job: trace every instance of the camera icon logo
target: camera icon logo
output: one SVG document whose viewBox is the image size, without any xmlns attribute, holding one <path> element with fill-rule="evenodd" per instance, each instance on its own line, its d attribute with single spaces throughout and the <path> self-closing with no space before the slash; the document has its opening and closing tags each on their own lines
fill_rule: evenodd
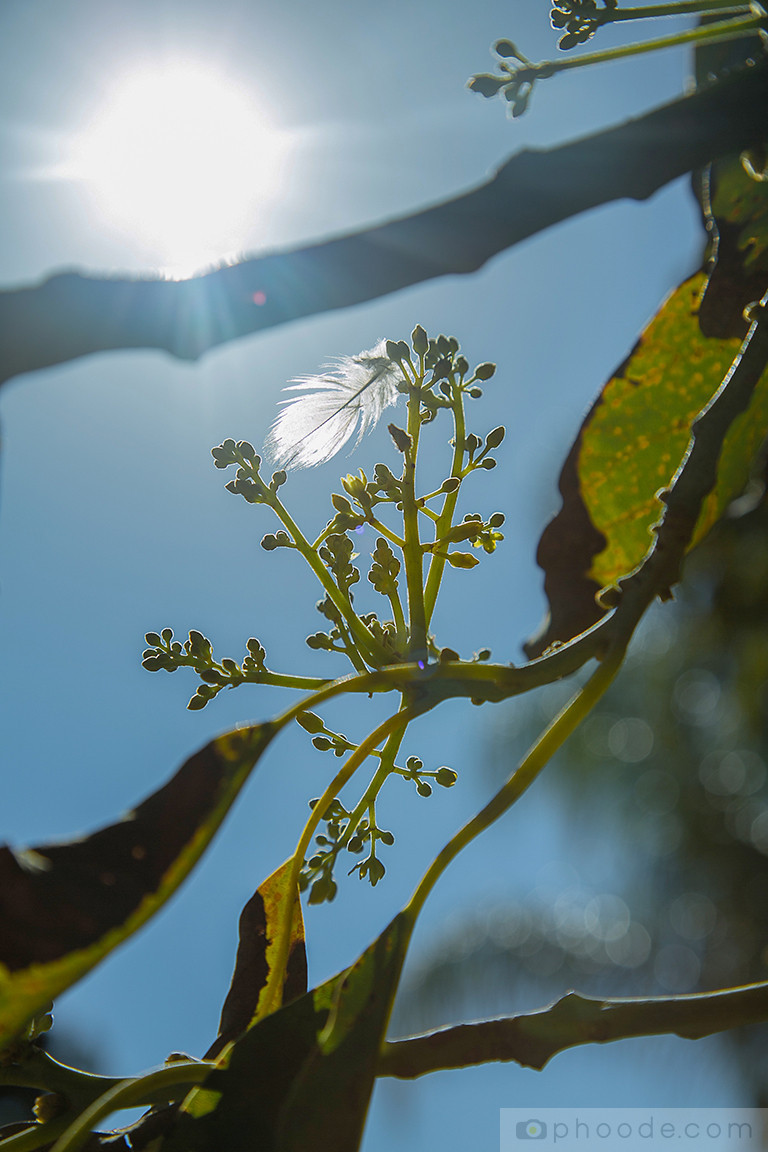
<svg viewBox="0 0 768 1152">
<path fill-rule="evenodd" d="M 547 1131 L 547 1127 L 546 1123 L 533 1118 L 528 1120 L 516 1123 L 516 1138 L 519 1140 L 541 1140 L 546 1138 Z"/>
</svg>

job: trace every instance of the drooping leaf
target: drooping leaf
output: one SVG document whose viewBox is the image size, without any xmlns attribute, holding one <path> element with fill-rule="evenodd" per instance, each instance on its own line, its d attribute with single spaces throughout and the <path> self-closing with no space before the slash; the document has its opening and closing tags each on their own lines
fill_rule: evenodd
<svg viewBox="0 0 768 1152">
<path fill-rule="evenodd" d="M 198 1105 L 195 1117 L 182 1108 L 174 1132 L 162 1143 L 163 1152 L 254 1152 L 303 1152 L 316 1148 L 333 1148 L 333 1152 L 355 1152 L 359 1147 L 381 1048 L 410 934 L 411 920 L 401 913 L 351 968 L 256 1023 L 230 1047 L 225 1065 L 210 1072 L 203 1089 L 196 1091 Z M 200 1092 L 205 1093 L 206 1113 L 199 1108 Z"/>
<path fill-rule="evenodd" d="M 291 862 L 290 858 L 265 880 L 242 910 L 239 925 L 239 942 L 234 974 L 222 1011 L 218 1037 L 206 1054 L 205 1059 L 215 1059 L 226 1045 L 237 1038 L 256 1022 L 269 975 L 276 960 L 276 930 L 283 908 L 288 901 L 294 903 L 282 1003 L 288 1003 L 307 992 L 307 970 L 304 928 L 298 885 L 290 886 Z"/>
<path fill-rule="evenodd" d="M 683 283 L 667 300 L 641 336 L 631 354 L 610 379 L 584 421 L 559 478 L 563 507 L 542 535 L 536 559 L 545 572 L 545 586 L 550 606 L 550 619 L 544 632 L 525 647 L 529 656 L 536 656 L 555 641 L 567 641 L 595 623 L 604 611 L 594 597 L 636 568 L 653 543 L 652 528 L 659 520 L 664 508 L 656 494 L 670 485 L 689 445 L 691 423 L 719 388 L 740 347 L 740 338 L 720 340 L 703 336 L 698 325 L 697 306 L 705 278 L 701 272 Z M 728 433 L 719 464 L 716 486 L 704 504 L 692 543 L 696 543 L 718 519 L 748 481 L 751 465 L 768 429 L 768 380 L 763 377 L 748 411 L 736 420 Z M 743 336 L 748 325 L 742 319 Z"/>
<path fill-rule="evenodd" d="M 655 492 L 669 484 L 687 447 L 690 420 L 706 404 L 723 379 L 746 332 L 744 306 L 762 297 L 768 285 L 768 180 L 754 178 L 766 172 L 766 148 L 756 148 L 752 153 L 720 159 L 697 177 L 697 189 L 710 242 L 708 275 L 693 276 L 671 295 L 642 334 L 633 352 L 608 382 L 588 414 L 559 477 L 563 508 L 542 534 L 537 558 L 545 573 L 545 587 L 550 604 L 550 618 L 539 635 L 525 646 L 528 656 L 539 655 L 551 642 L 568 640 L 598 620 L 603 613 L 594 596 L 639 564 L 651 543 L 648 532 L 662 511 Z M 730 428 L 719 464 L 717 486 L 703 509 L 693 544 L 711 527 L 742 488 L 765 433 L 765 379 L 756 390 L 750 411 Z M 701 84 L 722 70 L 737 69 L 760 45 L 751 39 L 698 47 L 695 55 L 697 78 Z"/>
<path fill-rule="evenodd" d="M 265 723 L 231 732 L 212 741 L 183 764 L 170 781 L 119 821 L 80 840 L 17 851 L 0 847 L 0 1050 L 17 1035 L 31 1016 L 84 974 L 149 919 L 174 892 L 204 851 L 241 787 L 278 728 Z"/>
</svg>

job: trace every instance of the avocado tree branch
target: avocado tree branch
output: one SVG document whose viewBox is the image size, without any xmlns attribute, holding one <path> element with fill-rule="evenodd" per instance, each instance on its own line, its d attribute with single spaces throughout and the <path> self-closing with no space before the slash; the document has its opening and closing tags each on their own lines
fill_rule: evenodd
<svg viewBox="0 0 768 1152">
<path fill-rule="evenodd" d="M 303 247 L 268 253 L 185 280 L 101 278 L 70 271 L 54 275 L 41 284 L 0 292 L 0 381 L 93 353 L 132 348 L 155 348 L 190 361 L 219 345 L 296 319 L 357 304 L 442 275 L 474 273 L 495 255 L 557 223 L 598 205 L 625 198 L 643 200 L 672 180 L 724 155 L 768 140 L 768 63 L 761 62 L 619 126 L 546 150 L 523 150 L 506 161 L 488 181 L 458 196 L 405 217 Z"/>
<path fill-rule="evenodd" d="M 411 1079 L 435 1071 L 499 1061 L 513 1061 L 540 1071 L 554 1055 L 569 1048 L 588 1043 L 604 1043 L 617 1040 L 672 1033 L 683 1038 L 696 1039 L 740 1026 L 768 1021 L 768 984 L 764 983 L 721 991 L 670 997 L 604 1000 L 589 998 L 572 991 L 547 1008 L 529 1014 L 459 1025 L 403 1040 L 386 1043 L 380 1058 L 377 1075 Z"/>
</svg>

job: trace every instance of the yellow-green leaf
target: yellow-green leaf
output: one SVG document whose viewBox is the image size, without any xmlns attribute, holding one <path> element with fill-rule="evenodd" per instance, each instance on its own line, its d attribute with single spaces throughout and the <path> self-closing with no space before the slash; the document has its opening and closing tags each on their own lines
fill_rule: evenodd
<svg viewBox="0 0 768 1152">
<path fill-rule="evenodd" d="M 206 1059 L 215 1059 L 225 1046 L 246 1031 L 262 1014 L 263 1000 L 268 978 L 276 962 L 280 961 L 278 934 L 287 905 L 292 904 L 290 933 L 287 943 L 287 956 L 280 1004 L 289 1002 L 307 991 L 307 971 L 304 927 L 298 885 L 290 881 L 292 861 L 290 858 L 264 881 L 242 911 L 239 923 L 239 942 L 234 974 L 222 1011 L 218 1038 L 206 1054 Z"/>
<path fill-rule="evenodd" d="M 642 561 L 654 541 L 652 530 L 664 511 L 657 494 L 670 485 L 685 456 L 690 441 L 692 421 L 717 391 L 739 350 L 740 338 L 720 340 L 703 336 L 698 326 L 697 303 L 706 277 L 701 272 L 683 283 L 668 299 L 644 331 L 631 354 L 610 379 L 585 419 L 559 479 L 564 506 L 542 535 L 537 558 L 544 571 L 551 616 L 547 631 L 528 646 L 529 655 L 536 655 L 553 642 L 568 640 L 596 622 L 603 613 L 594 596 L 633 570 Z M 744 489 L 753 460 L 768 430 L 768 381 L 764 375 L 748 411 L 735 421 L 727 436 L 719 463 L 716 486 L 704 504 L 692 543 L 696 543 L 723 514 L 729 503 Z"/>
<path fill-rule="evenodd" d="M 226 1065 L 212 1070 L 205 1082 L 207 1112 L 197 1117 L 182 1109 L 174 1132 L 163 1142 L 163 1152 L 255 1152 L 306 1152 L 310 1149 L 332 1148 L 334 1152 L 355 1152 L 359 1147 L 381 1048 L 410 934 L 411 919 L 401 913 L 350 969 L 256 1023 L 230 1047 Z"/>
</svg>

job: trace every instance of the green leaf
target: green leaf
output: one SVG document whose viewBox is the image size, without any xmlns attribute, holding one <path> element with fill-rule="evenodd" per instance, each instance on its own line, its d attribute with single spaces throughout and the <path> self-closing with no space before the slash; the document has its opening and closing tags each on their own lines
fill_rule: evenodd
<svg viewBox="0 0 768 1152">
<path fill-rule="evenodd" d="M 634 569 L 643 559 L 653 542 L 652 527 L 659 521 L 664 507 L 656 495 L 670 484 L 688 449 L 691 422 L 716 392 L 738 352 L 741 339 L 719 340 L 702 336 L 697 319 L 697 303 L 706 277 L 699 272 L 674 291 L 642 334 L 634 350 L 608 382 L 585 419 L 559 477 L 563 507 L 543 533 L 536 558 L 545 572 L 545 586 L 550 605 L 550 620 L 545 631 L 525 647 L 529 656 L 537 655 L 555 641 L 567 641 L 595 623 L 604 612 L 594 597 Z M 727 436 L 719 463 L 716 486 L 704 504 L 692 543 L 701 539 L 745 487 L 753 460 L 768 430 L 768 379 L 764 375 L 747 412 L 738 417 Z"/>
<path fill-rule="evenodd" d="M 0 847 L 0 1051 L 13 1039 L 32 1016 L 83 975 L 147 921 L 175 891 L 201 856 L 256 762 L 278 729 L 272 723 L 236 730 L 215 739 L 185 762 L 171 780 L 118 822 L 79 840 L 18 851 Z"/>
<path fill-rule="evenodd" d="M 226 1053 L 226 1065 L 211 1071 L 204 1088 L 208 1112 L 193 1117 L 183 1106 L 174 1132 L 163 1144 L 163 1152 L 254 1152 L 305 1152 L 309 1149 L 332 1147 L 334 1152 L 355 1152 L 359 1147 L 381 1048 L 411 930 L 411 919 L 402 912 L 352 967 L 251 1027 Z"/>
<path fill-rule="evenodd" d="M 304 927 L 298 885 L 290 886 L 291 860 L 290 858 L 264 881 L 242 911 L 239 923 L 239 942 L 234 974 L 222 1011 L 218 1037 L 206 1054 L 204 1059 L 216 1059 L 228 1043 L 235 1040 L 256 1022 L 269 975 L 275 962 L 277 927 L 281 921 L 281 915 L 287 901 L 293 901 L 294 908 L 282 1000 L 286 1004 L 307 992 L 307 970 Z"/>
</svg>

